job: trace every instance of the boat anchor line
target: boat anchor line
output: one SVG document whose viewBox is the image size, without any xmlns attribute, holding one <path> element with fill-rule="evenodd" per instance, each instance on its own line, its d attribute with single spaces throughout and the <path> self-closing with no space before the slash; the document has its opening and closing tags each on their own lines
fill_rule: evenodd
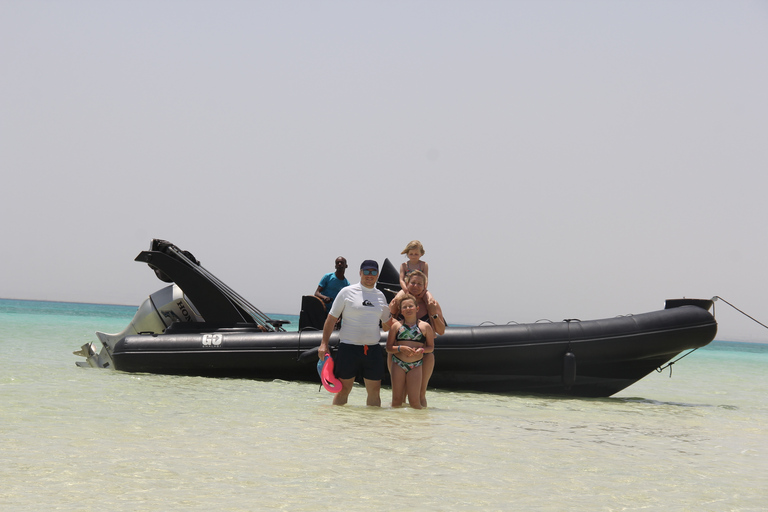
<svg viewBox="0 0 768 512">
<path fill-rule="evenodd" d="M 670 362 L 663 366 L 656 369 L 657 372 L 659 373 L 663 372 L 666 368 L 669 368 L 670 372 L 669 373 L 669 378 L 673 377 L 672 376 L 672 367 L 674 364 L 697 350 L 698 350 L 698 348 L 694 348 L 687 353 L 681 356 L 675 360 Z"/>
<path fill-rule="evenodd" d="M 763 327 L 768 329 L 768 325 L 764 324 L 735 306 L 723 298 L 718 296 L 714 296 L 711 300 L 713 301 L 713 317 L 715 312 L 714 303 L 719 300 L 727 304 L 740 313 L 749 318 Z"/>
<path fill-rule="evenodd" d="M 735 306 L 726 300 L 719 296 L 713 296 L 711 300 L 712 300 L 712 312 L 715 317 L 715 302 L 719 300 L 723 302 L 731 307 L 743 315 L 747 317 L 768 330 L 768 325 L 764 324 Z M 699 349 L 697 348 L 691 350 L 687 353 L 661 367 L 657 368 L 656 371 L 660 373 L 667 368 L 671 369 L 669 377 L 671 378 L 672 374 L 672 365 Z"/>
</svg>

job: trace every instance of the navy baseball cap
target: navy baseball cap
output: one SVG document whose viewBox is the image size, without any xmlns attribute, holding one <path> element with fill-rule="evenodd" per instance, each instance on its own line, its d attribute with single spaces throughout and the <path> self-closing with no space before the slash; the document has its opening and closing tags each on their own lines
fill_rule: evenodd
<svg viewBox="0 0 768 512">
<path fill-rule="evenodd" d="M 367 260 L 363 261 L 360 267 L 361 270 L 379 270 L 378 264 L 376 261 L 372 260 Z"/>
</svg>

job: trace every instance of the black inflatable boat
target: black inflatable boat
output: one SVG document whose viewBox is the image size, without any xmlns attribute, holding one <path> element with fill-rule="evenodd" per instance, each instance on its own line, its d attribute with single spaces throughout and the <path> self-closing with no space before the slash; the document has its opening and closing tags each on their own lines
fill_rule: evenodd
<svg viewBox="0 0 768 512">
<path fill-rule="evenodd" d="M 598 320 L 524 324 L 449 327 L 436 341 L 436 366 L 429 387 L 444 389 L 507 393 L 534 393 L 604 398 L 624 389 L 687 350 L 703 347 L 714 339 L 718 323 L 709 312 L 711 300 L 679 299 L 667 301 L 665 310 Z M 153 240 L 149 251 L 140 252 L 135 261 L 147 263 L 162 280 L 173 284 L 149 296 L 125 331 L 115 334 L 96 333 L 102 345 L 99 352 L 94 344 L 85 344 L 76 354 L 87 358 L 77 365 L 116 369 L 120 371 L 209 376 L 232 376 L 272 379 L 319 381 L 316 370 L 317 348 L 320 344 L 323 307 L 311 296 L 303 300 L 299 332 L 284 331 L 284 322 L 268 317 L 201 266 L 192 254 L 162 240 Z M 399 289 L 397 272 L 388 260 L 383 264 L 378 285 L 389 298 Z M 332 348 L 339 342 L 336 334 L 331 339 Z M 381 345 L 386 343 L 386 333 L 382 332 Z"/>
</svg>

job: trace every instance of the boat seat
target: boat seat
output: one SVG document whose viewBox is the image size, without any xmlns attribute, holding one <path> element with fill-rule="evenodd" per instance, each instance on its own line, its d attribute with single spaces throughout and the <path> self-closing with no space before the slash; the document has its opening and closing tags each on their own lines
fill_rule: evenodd
<svg viewBox="0 0 768 512">
<path fill-rule="evenodd" d="M 319 298 L 313 295 L 304 295 L 302 297 L 300 314 L 299 319 L 299 330 L 302 331 L 307 328 L 319 330 L 322 330 L 328 314 L 324 302 Z"/>
</svg>

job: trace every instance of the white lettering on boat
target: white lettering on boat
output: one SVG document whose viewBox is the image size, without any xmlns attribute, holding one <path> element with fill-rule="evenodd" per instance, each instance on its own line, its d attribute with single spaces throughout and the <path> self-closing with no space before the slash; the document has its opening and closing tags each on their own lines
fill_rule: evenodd
<svg viewBox="0 0 768 512">
<path fill-rule="evenodd" d="M 223 338 L 222 334 L 203 334 L 202 337 L 202 347 L 217 347 L 221 346 Z"/>
</svg>

